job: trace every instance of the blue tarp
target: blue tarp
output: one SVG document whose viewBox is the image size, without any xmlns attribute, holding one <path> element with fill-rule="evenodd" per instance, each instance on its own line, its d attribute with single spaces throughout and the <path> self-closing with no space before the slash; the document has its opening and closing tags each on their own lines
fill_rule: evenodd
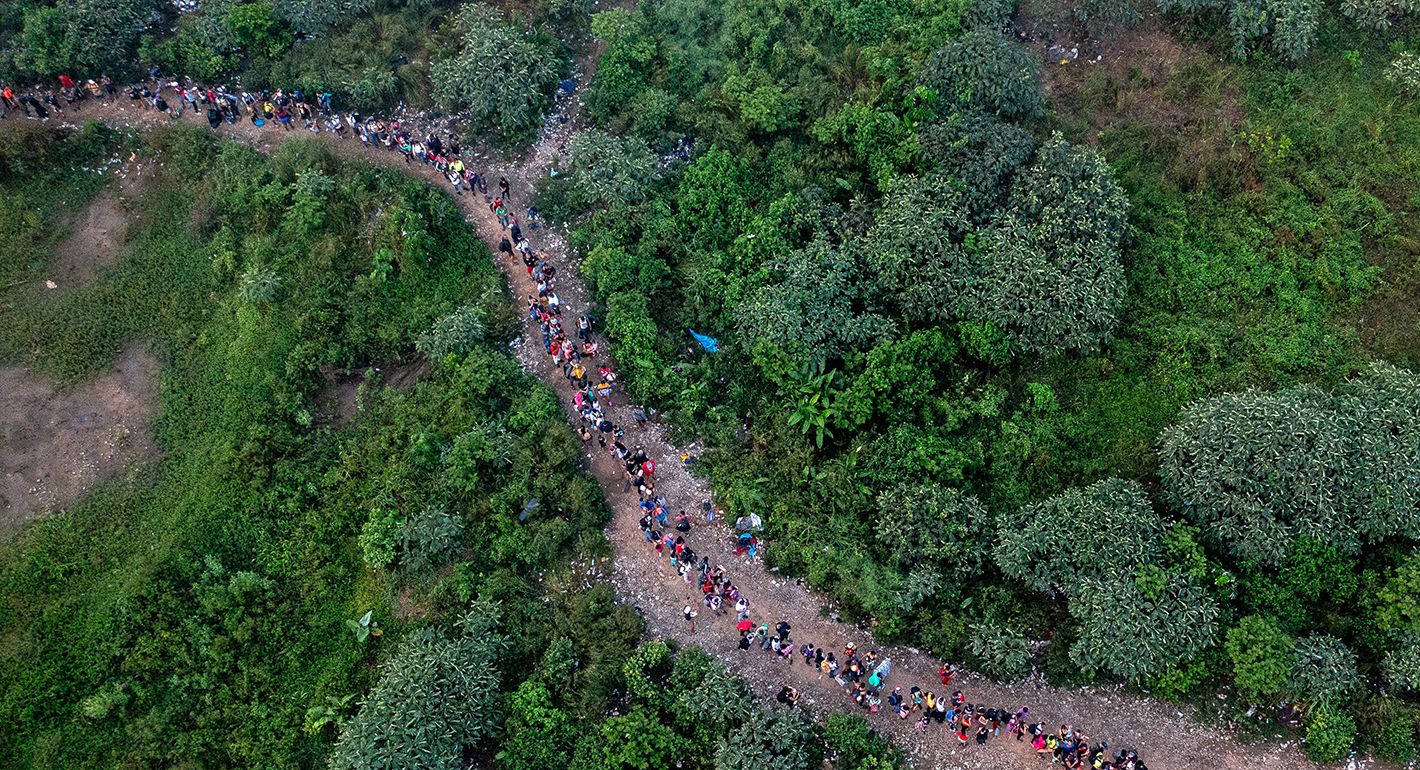
<svg viewBox="0 0 1420 770">
<path fill-rule="evenodd" d="M 700 334 L 692 329 L 688 331 L 704 349 L 713 353 L 718 352 L 718 342 L 715 338 Z"/>
</svg>

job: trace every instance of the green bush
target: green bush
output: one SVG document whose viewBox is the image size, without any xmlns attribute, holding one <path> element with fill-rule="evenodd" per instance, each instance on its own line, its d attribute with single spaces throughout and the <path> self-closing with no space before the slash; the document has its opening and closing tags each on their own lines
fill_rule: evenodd
<svg viewBox="0 0 1420 770">
<path fill-rule="evenodd" d="M 1214 599 L 1192 577 L 1168 574 L 1156 591 L 1151 591 L 1143 581 L 1113 576 L 1084 578 L 1069 602 L 1068 609 L 1078 623 L 1079 638 L 1070 648 L 1070 658 L 1088 674 L 1101 671 L 1130 680 L 1139 680 L 1171 670 L 1181 661 L 1193 658 L 1214 643 L 1219 609 Z"/>
<path fill-rule="evenodd" d="M 1024 581 L 1035 591 L 1048 591 L 1058 587 L 1072 592 L 1087 577 L 1107 574 L 1118 569 L 1151 563 L 1157 556 L 1166 525 L 1155 511 L 1143 490 L 1136 482 L 1108 479 L 1082 489 L 1071 490 L 1000 519 L 993 553 L 996 563 L 1008 575 Z M 1061 540 L 1072 543 L 1072 548 L 1057 548 L 1054 543 Z M 1108 566 L 1101 562 L 1097 554 L 1110 553 Z"/>
<path fill-rule="evenodd" d="M 1288 683 L 1289 689 L 1299 697 L 1313 703 L 1332 703 L 1355 691 L 1361 684 L 1356 665 L 1356 655 L 1340 640 L 1326 635 L 1318 635 L 1295 639 L 1293 663 Z"/>
<path fill-rule="evenodd" d="M 1282 690 L 1287 681 L 1292 665 L 1292 639 L 1269 619 L 1255 615 L 1250 615 L 1241 619 L 1235 627 L 1229 630 L 1226 637 L 1225 648 L 1232 661 L 1235 684 L 1244 697 L 1255 700 L 1269 696 Z"/>
<path fill-rule="evenodd" d="M 1356 733 L 1356 725 L 1353 718 L 1337 707 L 1328 704 L 1312 710 L 1307 719 L 1305 747 L 1308 757 L 1316 762 L 1336 762 L 1346 757 L 1352 746 Z"/>
<path fill-rule="evenodd" d="M 1026 640 L 1018 631 L 1001 627 L 977 624 L 968 628 L 966 643 L 969 663 L 976 669 L 998 681 L 1009 682 L 1020 681 L 1031 673 L 1031 657 Z"/>
<path fill-rule="evenodd" d="M 479 127 L 488 126 L 510 140 L 526 138 L 539 123 L 564 63 L 548 41 L 528 34 L 505 20 L 496 9 L 481 3 L 471 3 L 461 7 L 453 25 L 458 42 L 457 52 L 435 59 L 432 68 L 434 96 L 445 108 L 462 111 Z"/>
<path fill-rule="evenodd" d="M 1011 119 L 1035 117 L 1043 111 L 1044 97 L 1039 83 L 1040 64 L 1033 54 L 1002 32 L 985 27 L 974 29 L 950 42 L 933 55 L 926 68 L 925 83 L 939 94 L 988 113 Z"/>
</svg>

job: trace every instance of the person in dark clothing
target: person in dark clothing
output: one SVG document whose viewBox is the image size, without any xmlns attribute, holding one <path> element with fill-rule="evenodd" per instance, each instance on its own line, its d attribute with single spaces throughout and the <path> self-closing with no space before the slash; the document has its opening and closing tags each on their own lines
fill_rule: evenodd
<svg viewBox="0 0 1420 770">
<path fill-rule="evenodd" d="M 206 113 L 207 121 L 212 129 L 216 129 L 222 121 L 222 117 L 220 112 L 216 106 L 208 106 Z"/>
<path fill-rule="evenodd" d="M 781 642 L 787 641 L 790 633 L 791 627 L 787 620 L 781 620 L 775 628 Z"/>
</svg>

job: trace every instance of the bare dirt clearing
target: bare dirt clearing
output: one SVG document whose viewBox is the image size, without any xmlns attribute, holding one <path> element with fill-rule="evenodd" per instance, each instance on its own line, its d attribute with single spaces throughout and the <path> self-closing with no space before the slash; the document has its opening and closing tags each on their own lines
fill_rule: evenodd
<svg viewBox="0 0 1420 770">
<path fill-rule="evenodd" d="M 156 403 L 158 366 L 152 356 L 139 345 L 131 345 L 121 353 L 109 371 L 71 389 L 61 390 L 53 381 L 16 365 L 0 368 L 0 536 L 9 536 L 36 515 L 64 509 L 97 483 L 114 478 L 159 454 L 149 426 Z"/>
<path fill-rule="evenodd" d="M 108 186 L 81 212 L 75 212 L 62 226 L 70 232 L 56 247 L 52 261 L 44 272 L 44 279 L 56 285 L 54 291 L 61 292 L 74 289 L 94 279 L 102 269 L 114 267 L 119 263 L 125 239 L 124 234 L 128 203 L 135 195 L 135 186 L 130 182 L 121 184 L 116 180 Z"/>
</svg>

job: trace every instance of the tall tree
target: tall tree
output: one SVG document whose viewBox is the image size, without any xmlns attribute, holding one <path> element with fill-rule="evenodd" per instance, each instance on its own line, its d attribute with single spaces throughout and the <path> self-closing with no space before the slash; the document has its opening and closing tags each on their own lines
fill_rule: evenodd
<svg viewBox="0 0 1420 770">
<path fill-rule="evenodd" d="M 332 770 L 462 770 L 465 749 L 494 734 L 501 720 L 497 662 L 505 641 L 488 615 L 475 610 L 461 618 L 451 632 L 425 628 L 410 635 L 381 670 L 381 678 L 365 698 L 357 715 L 347 724 L 335 746 L 330 763 Z"/>
<path fill-rule="evenodd" d="M 483 3 L 475 2 L 463 6 L 455 20 L 454 28 L 459 40 L 458 51 L 433 61 L 432 72 L 435 98 L 445 107 L 463 111 L 474 121 L 487 123 L 506 136 L 522 136 L 536 126 L 547 104 L 561 68 L 561 62 L 548 45 L 505 20 L 497 10 Z"/>
<path fill-rule="evenodd" d="M 1072 592 L 1084 579 L 1157 562 L 1166 526 L 1137 482 L 1108 478 L 1085 488 L 1071 490 L 1026 508 L 1014 516 L 999 519 L 993 557 L 1006 574 L 1022 580 L 1035 590 L 1044 591 L 1059 587 Z"/>
</svg>

